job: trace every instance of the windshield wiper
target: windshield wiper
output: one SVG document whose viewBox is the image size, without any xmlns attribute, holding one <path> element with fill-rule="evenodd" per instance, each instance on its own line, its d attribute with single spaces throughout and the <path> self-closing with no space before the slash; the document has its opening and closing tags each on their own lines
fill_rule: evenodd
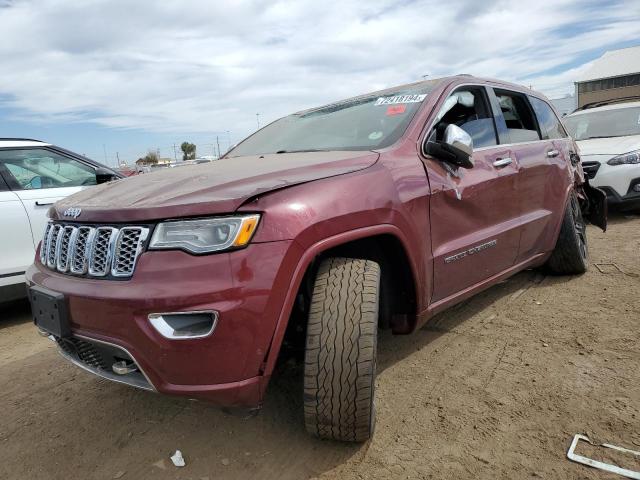
<svg viewBox="0 0 640 480">
<path fill-rule="evenodd" d="M 618 137 L 615 135 L 604 135 L 602 136 L 593 136 L 587 137 L 583 140 L 592 139 L 596 139 L 609 138 Z"/>
<path fill-rule="evenodd" d="M 328 150 L 318 149 L 301 149 L 299 150 L 279 150 L 275 152 L 276 154 L 291 153 L 315 152 L 324 152 Z"/>
</svg>

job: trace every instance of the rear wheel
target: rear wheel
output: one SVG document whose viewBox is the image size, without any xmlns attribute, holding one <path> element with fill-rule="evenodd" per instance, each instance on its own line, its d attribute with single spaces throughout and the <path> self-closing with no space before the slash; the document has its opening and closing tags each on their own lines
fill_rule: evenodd
<svg viewBox="0 0 640 480">
<path fill-rule="evenodd" d="M 578 199 L 575 193 L 572 193 L 564 215 L 563 221 L 557 242 L 552 254 L 547 263 L 547 267 L 552 273 L 559 274 L 578 274 L 586 272 L 588 265 L 588 248 L 586 230 L 586 224 L 582 215 Z"/>
<path fill-rule="evenodd" d="M 374 391 L 380 287 L 380 268 L 377 263 L 369 260 L 345 258 L 329 258 L 321 263 L 316 277 L 310 309 L 307 331 L 305 358 L 304 399 L 305 423 L 307 431 L 321 438 L 348 441 L 365 441 L 372 435 L 374 426 Z"/>
</svg>

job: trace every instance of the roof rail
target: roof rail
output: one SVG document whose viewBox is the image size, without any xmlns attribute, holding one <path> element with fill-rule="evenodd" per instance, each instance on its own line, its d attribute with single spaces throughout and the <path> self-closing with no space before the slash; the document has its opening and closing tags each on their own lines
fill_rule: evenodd
<svg viewBox="0 0 640 480">
<path fill-rule="evenodd" d="M 28 138 L 22 138 L 4 137 L 0 137 L 0 141 L 31 141 L 45 143 L 40 140 Z"/>
</svg>

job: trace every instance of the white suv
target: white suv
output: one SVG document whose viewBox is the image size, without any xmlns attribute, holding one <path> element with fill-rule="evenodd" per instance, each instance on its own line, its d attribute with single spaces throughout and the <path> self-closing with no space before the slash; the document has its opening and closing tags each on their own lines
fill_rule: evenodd
<svg viewBox="0 0 640 480">
<path fill-rule="evenodd" d="M 86 187 L 121 177 L 118 173 L 96 162 L 53 145 L 35 140 L 25 139 L 0 139 L 0 302 L 11 300 L 26 296 L 24 272 L 33 261 L 36 247 L 42 235 L 47 219 L 46 213 L 53 203 Z"/>
<path fill-rule="evenodd" d="M 635 102 L 615 103 L 578 111 L 564 118 L 564 122 L 572 137 L 577 141 L 583 166 L 592 186 L 598 187 L 606 192 L 610 204 L 617 205 L 624 209 L 640 209 L 640 100 Z"/>
</svg>

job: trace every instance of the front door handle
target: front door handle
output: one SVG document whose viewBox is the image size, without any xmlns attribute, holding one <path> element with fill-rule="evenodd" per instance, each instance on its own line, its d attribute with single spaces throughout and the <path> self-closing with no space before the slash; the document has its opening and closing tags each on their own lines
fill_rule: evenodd
<svg viewBox="0 0 640 480">
<path fill-rule="evenodd" d="M 497 168 L 501 168 L 511 164 L 513 160 L 509 157 L 504 157 L 506 158 L 500 158 L 496 160 L 493 162 L 493 166 Z"/>
<path fill-rule="evenodd" d="M 37 206 L 49 206 L 54 204 L 56 202 L 42 202 L 36 201 L 35 204 Z"/>
<path fill-rule="evenodd" d="M 559 155 L 559 151 L 557 150 L 551 150 L 547 152 L 547 157 L 552 158 L 554 158 L 558 156 Z"/>
</svg>

